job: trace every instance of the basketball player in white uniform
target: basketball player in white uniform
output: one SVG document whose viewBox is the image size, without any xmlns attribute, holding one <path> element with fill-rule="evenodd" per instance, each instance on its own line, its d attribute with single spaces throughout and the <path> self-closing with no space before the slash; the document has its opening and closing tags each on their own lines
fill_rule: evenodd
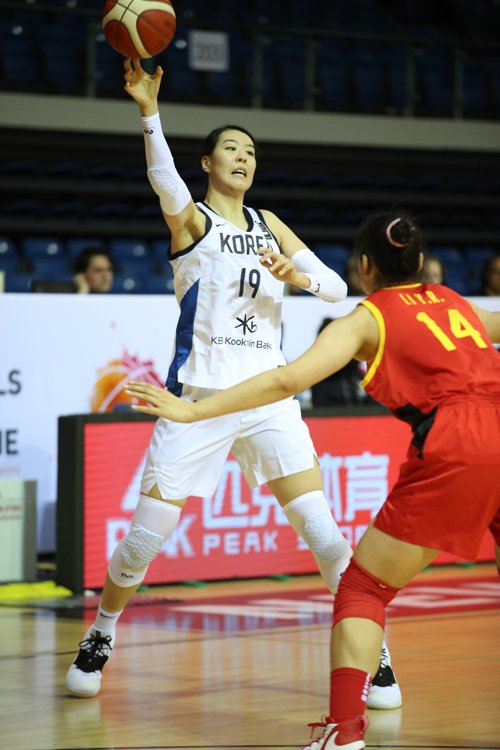
<svg viewBox="0 0 500 750">
<path fill-rule="evenodd" d="M 174 287 L 180 310 L 173 353 L 166 384 L 171 391 L 184 398 L 193 400 L 285 363 L 280 347 L 282 298 L 285 280 L 333 303 L 346 298 L 347 284 L 333 271 L 323 264 L 281 220 L 270 212 L 246 208 L 243 197 L 252 184 L 256 166 L 255 143 L 249 132 L 235 125 L 214 130 L 207 138 L 201 163 L 208 180 L 205 202 L 195 204 L 175 165 L 161 128 L 157 98 L 163 71 L 158 67 L 153 75 L 145 73 L 138 62 L 125 61 L 125 90 L 138 103 L 141 113 L 149 180 L 157 195 L 171 235 L 170 260 L 174 270 Z M 289 399 L 255 409 L 191 424 L 183 424 L 159 419 L 154 428 L 141 487 L 141 493 L 128 534 L 117 546 L 111 558 L 95 622 L 87 632 L 65 680 L 69 692 L 80 697 L 93 697 L 100 689 L 102 670 L 114 645 L 116 620 L 146 575 L 147 568 L 174 531 L 188 495 L 207 497 L 214 493 L 229 450 L 234 455 L 251 487 L 266 483 L 279 502 L 296 533 L 308 543 L 326 585 L 334 594 L 352 553 L 333 518 L 324 494 L 317 457 L 297 400 Z M 370 692 L 368 707 L 391 708 L 401 705 L 401 696 L 384 644 L 380 671 Z"/>
</svg>

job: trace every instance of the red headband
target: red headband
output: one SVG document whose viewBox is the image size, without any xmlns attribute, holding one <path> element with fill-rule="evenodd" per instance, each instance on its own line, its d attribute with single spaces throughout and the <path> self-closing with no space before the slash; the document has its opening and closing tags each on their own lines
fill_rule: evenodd
<svg viewBox="0 0 500 750">
<path fill-rule="evenodd" d="M 391 230 L 395 225 L 401 221 L 401 218 L 397 218 L 391 222 L 388 226 L 386 230 L 386 235 L 388 240 L 393 246 L 401 248 L 406 247 L 409 243 L 401 243 L 394 240 L 391 235 Z"/>
</svg>

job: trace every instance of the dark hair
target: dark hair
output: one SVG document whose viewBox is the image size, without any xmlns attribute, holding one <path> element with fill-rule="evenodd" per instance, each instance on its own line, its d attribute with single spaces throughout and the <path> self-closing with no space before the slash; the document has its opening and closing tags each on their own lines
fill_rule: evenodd
<svg viewBox="0 0 500 750">
<path fill-rule="evenodd" d="M 228 130 L 235 130 L 246 134 L 252 141 L 255 152 L 255 156 L 257 159 L 257 144 L 252 134 L 246 129 L 238 125 L 229 124 L 227 125 L 221 126 L 211 131 L 206 138 L 203 145 L 202 156 L 208 156 L 213 152 L 221 134 Z"/>
<path fill-rule="evenodd" d="M 362 223 L 357 232 L 354 245 L 354 254 L 358 260 L 362 255 L 366 255 L 373 260 L 384 280 L 391 281 L 407 281 L 417 277 L 420 253 L 424 252 L 422 234 L 415 221 L 406 211 L 399 209 L 391 209 L 370 214 Z"/>
<path fill-rule="evenodd" d="M 93 257 L 98 256 L 103 256 L 107 258 L 113 267 L 113 261 L 106 248 L 97 246 L 90 246 L 81 250 L 79 254 L 75 258 L 73 262 L 73 273 L 77 274 L 86 272 Z"/>
</svg>

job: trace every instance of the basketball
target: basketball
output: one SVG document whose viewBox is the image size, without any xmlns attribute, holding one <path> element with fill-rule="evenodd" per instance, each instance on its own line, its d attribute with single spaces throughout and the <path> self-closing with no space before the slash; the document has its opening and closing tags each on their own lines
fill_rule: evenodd
<svg viewBox="0 0 500 750">
<path fill-rule="evenodd" d="M 173 39 L 176 28 L 176 18 L 174 9 L 170 0 L 109 0 L 105 3 L 102 13 L 102 25 L 107 41 L 114 49 L 125 57 L 145 59 L 161 53 Z"/>
</svg>

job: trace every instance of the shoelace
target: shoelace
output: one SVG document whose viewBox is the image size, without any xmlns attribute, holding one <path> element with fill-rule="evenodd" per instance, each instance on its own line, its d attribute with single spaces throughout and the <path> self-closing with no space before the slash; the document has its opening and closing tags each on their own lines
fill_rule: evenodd
<svg viewBox="0 0 500 750">
<path fill-rule="evenodd" d="M 91 634 L 79 643 L 79 647 L 83 649 L 93 656 L 105 656 L 109 655 L 104 650 L 112 650 L 111 642 L 112 640 L 112 635 L 107 635 L 103 637 Z"/>
<path fill-rule="evenodd" d="M 312 722 L 307 725 L 311 728 L 311 740 L 313 737 L 313 735 L 316 729 L 321 729 L 326 730 L 328 724 L 333 722 L 331 722 L 327 721 L 327 717 L 323 717 L 321 722 Z"/>
</svg>

